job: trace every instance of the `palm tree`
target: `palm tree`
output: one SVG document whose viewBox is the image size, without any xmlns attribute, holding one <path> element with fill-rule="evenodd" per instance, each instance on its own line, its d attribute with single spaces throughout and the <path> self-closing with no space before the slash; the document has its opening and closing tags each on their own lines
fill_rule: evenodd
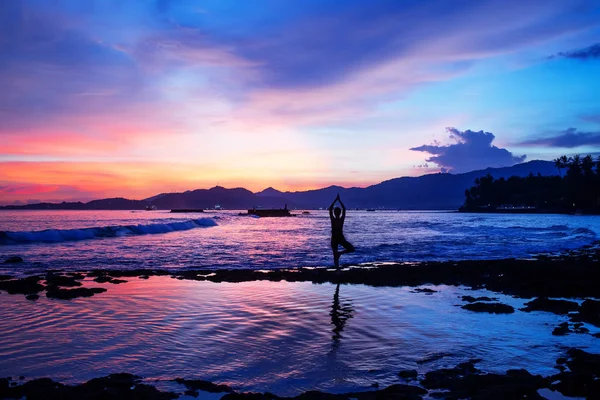
<svg viewBox="0 0 600 400">
<path fill-rule="evenodd" d="M 554 162 L 555 167 L 557 168 L 559 172 L 559 176 L 563 177 L 561 171 L 565 166 L 562 161 L 562 159 L 563 158 L 559 157 L 553 160 Z"/>
</svg>

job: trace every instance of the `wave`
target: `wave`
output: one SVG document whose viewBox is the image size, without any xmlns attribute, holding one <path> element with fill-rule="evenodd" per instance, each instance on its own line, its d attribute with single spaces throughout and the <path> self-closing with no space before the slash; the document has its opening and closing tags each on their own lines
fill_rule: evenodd
<svg viewBox="0 0 600 400">
<path fill-rule="evenodd" d="M 192 220 L 167 223 L 161 223 L 142 225 L 133 225 L 111 226 L 61 230 L 57 229 L 51 229 L 39 231 L 0 231 L 0 244 L 11 244 L 45 242 L 47 243 L 84 240 L 88 239 L 129 236 L 166 233 L 177 231 L 189 230 L 202 227 L 209 227 L 218 225 L 213 218 L 201 218 Z"/>
</svg>

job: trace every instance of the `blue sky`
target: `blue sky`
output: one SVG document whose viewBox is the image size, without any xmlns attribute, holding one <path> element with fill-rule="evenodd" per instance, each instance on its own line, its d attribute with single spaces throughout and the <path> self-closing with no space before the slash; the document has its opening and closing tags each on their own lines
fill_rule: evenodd
<svg viewBox="0 0 600 400">
<path fill-rule="evenodd" d="M 509 165 L 522 160 L 552 159 L 563 154 L 600 153 L 600 1 L 306 1 L 142 0 L 136 1 L 12 0 L 0 4 L 0 202 L 88 199 L 116 195 L 142 199 L 158 192 L 224 185 L 260 190 L 268 186 L 291 190 L 321 187 L 327 185 L 362 186 L 399 176 Z"/>
</svg>

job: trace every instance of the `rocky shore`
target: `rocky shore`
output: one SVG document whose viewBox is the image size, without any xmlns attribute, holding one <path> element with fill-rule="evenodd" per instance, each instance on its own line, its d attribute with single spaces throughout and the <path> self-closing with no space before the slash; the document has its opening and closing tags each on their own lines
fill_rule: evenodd
<svg viewBox="0 0 600 400">
<path fill-rule="evenodd" d="M 341 271 L 325 268 L 282 269 L 266 271 L 242 270 L 100 270 L 73 272 L 55 271 L 20 278 L 0 274 L 0 290 L 35 301 L 42 295 L 63 301 L 102 294 L 113 285 L 123 284 L 132 279 L 148 279 L 152 276 L 169 276 L 175 279 L 220 282 L 275 281 L 356 284 L 376 286 L 411 286 L 414 292 L 427 295 L 436 291 L 419 285 L 459 285 L 474 289 L 484 289 L 512 296 L 529 299 L 520 312 L 548 312 L 567 317 L 568 321 L 551 328 L 553 335 L 590 334 L 584 323 L 600 328 L 600 250 L 595 246 L 555 256 L 540 256 L 530 259 L 514 259 L 473 261 L 375 264 L 344 267 Z M 556 374 L 549 376 L 534 375 L 523 369 L 507 371 L 503 374 L 483 372 L 476 367 L 479 360 L 466 360 L 453 368 L 433 370 L 421 375 L 415 370 L 397 371 L 400 383 L 368 391 L 339 394 L 310 391 L 291 398 L 296 399 L 375 399 L 470 398 L 474 399 L 545 398 L 543 393 L 557 392 L 567 396 L 600 399 L 600 354 L 593 354 L 580 349 L 568 349 L 555 363 Z M 122 373 L 94 379 L 80 385 L 70 386 L 46 378 L 33 380 L 0 378 L 0 398 L 55 399 L 130 399 L 175 399 L 182 395 L 197 396 L 200 392 L 223 393 L 222 399 L 284 399 L 269 393 L 243 393 L 226 385 L 199 380 L 175 378 L 172 383 L 180 386 L 180 391 L 161 391 L 138 376 Z M 493 297 L 460 296 L 463 309 L 473 312 L 498 313 L 514 313 L 515 309 Z M 95 287 L 85 287 L 93 280 Z"/>
<path fill-rule="evenodd" d="M 416 371 L 401 371 L 398 376 L 407 383 L 391 385 L 387 388 L 369 391 L 334 394 L 317 391 L 308 391 L 293 397 L 282 397 L 269 393 L 255 393 L 239 392 L 226 385 L 200 380 L 172 379 L 177 383 L 185 387 L 178 391 L 161 391 L 149 384 L 143 382 L 141 377 L 125 373 L 120 373 L 93 379 L 80 385 L 70 386 L 45 378 L 27 381 L 8 378 L 0 378 L 0 399 L 19 399 L 25 397 L 29 400 L 48 399 L 74 400 L 83 398 L 94 400 L 117 399 L 160 400 L 176 399 L 182 395 L 197 397 L 201 392 L 222 393 L 221 400 L 271 400 L 284 399 L 307 400 L 317 399 L 322 400 L 376 400 L 385 399 L 408 400 L 419 400 L 424 398 L 497 400 L 504 399 L 544 399 L 544 393 L 557 392 L 565 396 L 600 399 L 600 354 L 592 354 L 579 349 L 571 349 L 556 362 L 557 374 L 546 377 L 531 374 L 524 369 L 510 370 L 503 374 L 484 373 L 475 366 L 481 360 L 468 360 L 454 367 L 430 371 L 419 377 Z"/>
<path fill-rule="evenodd" d="M 600 298 L 600 249 L 596 245 L 554 256 L 541 255 L 531 259 L 511 259 L 405 263 L 365 264 L 358 266 L 346 266 L 339 271 L 329 268 L 305 268 L 262 270 L 239 269 L 159 270 L 140 269 L 130 270 L 101 269 L 89 271 L 71 272 L 51 271 L 43 275 L 34 275 L 19 279 L 8 275 L 0 275 L 0 290 L 13 294 L 30 295 L 45 291 L 47 296 L 66 299 L 97 294 L 105 290 L 82 288 L 81 281 L 88 277 L 99 283 L 120 284 L 132 278 L 146 279 L 151 276 L 169 276 L 178 279 L 219 282 L 277 281 L 347 284 L 361 284 L 373 286 L 419 286 L 427 284 L 438 285 L 466 286 L 475 289 L 484 289 L 522 298 L 545 297 L 566 298 Z"/>
</svg>

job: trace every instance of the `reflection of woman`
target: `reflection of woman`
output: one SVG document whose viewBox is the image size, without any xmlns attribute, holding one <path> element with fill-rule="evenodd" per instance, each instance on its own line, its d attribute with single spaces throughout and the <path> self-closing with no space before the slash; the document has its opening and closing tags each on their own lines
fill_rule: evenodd
<svg viewBox="0 0 600 400">
<path fill-rule="evenodd" d="M 333 253 L 335 266 L 339 269 L 339 258 L 341 254 L 350 253 L 354 252 L 355 250 L 354 246 L 346 240 L 343 234 L 343 226 L 345 219 L 346 209 L 338 194 L 337 196 L 329 208 L 329 212 L 332 228 L 331 245 Z M 333 206 L 338 200 L 342 208 Z M 338 246 L 342 246 L 344 250 L 338 252 Z"/>
<path fill-rule="evenodd" d="M 334 344 L 337 344 L 342 336 L 340 336 L 345 326 L 348 319 L 352 318 L 353 311 L 354 311 L 350 303 L 342 305 L 340 302 L 339 296 L 340 284 L 338 283 L 334 294 L 332 308 L 330 315 L 331 315 L 331 322 L 334 327 L 332 331 L 333 331 L 333 337 Z"/>
</svg>

